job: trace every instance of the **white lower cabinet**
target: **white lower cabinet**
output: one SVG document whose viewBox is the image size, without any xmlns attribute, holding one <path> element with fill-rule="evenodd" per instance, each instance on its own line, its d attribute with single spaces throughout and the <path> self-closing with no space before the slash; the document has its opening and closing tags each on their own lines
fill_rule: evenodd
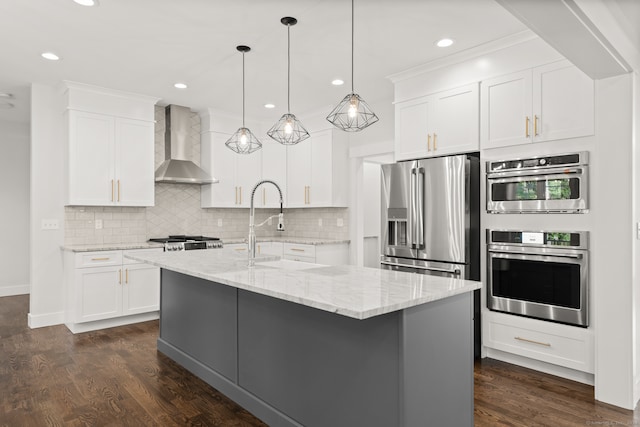
<svg viewBox="0 0 640 427">
<path fill-rule="evenodd" d="M 572 369 L 583 372 L 594 373 L 594 345 L 592 332 L 588 329 L 532 319 L 500 313 L 490 312 L 483 315 L 483 343 L 485 347 Z"/>
<path fill-rule="evenodd" d="M 319 245 L 309 244 L 284 243 L 283 252 L 283 259 L 329 265 L 343 265 L 349 263 L 349 243 L 324 244 L 317 244 Z"/>
<path fill-rule="evenodd" d="M 78 253 L 68 252 L 65 256 L 65 273 L 67 284 L 67 304 L 66 323 L 73 333 L 113 326 L 113 324 L 96 324 L 92 326 L 77 326 L 80 324 L 146 313 L 158 312 L 159 306 L 160 268 L 123 258 L 130 251 L 102 251 Z M 135 323 L 137 321 L 149 320 L 132 318 L 117 324 Z M 163 251 L 160 247 L 152 251 Z"/>
</svg>

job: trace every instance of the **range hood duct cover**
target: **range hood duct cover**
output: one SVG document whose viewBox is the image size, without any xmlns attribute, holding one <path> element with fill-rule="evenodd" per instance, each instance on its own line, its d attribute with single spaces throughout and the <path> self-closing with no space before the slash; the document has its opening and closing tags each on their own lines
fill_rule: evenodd
<svg viewBox="0 0 640 427">
<path fill-rule="evenodd" d="M 170 105 L 165 108 L 165 160 L 158 168 L 155 173 L 155 181 L 161 183 L 205 184 L 218 183 L 217 179 L 211 177 L 203 170 L 190 160 L 192 156 L 190 137 L 191 123 L 191 110 L 186 107 L 175 105 Z"/>
</svg>

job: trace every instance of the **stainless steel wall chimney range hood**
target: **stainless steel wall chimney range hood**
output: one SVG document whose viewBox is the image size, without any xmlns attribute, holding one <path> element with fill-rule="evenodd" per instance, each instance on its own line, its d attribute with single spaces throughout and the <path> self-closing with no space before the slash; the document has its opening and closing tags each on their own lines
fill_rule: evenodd
<svg viewBox="0 0 640 427">
<path fill-rule="evenodd" d="M 155 181 L 161 183 L 206 184 L 217 183 L 218 180 L 210 176 L 203 170 L 191 161 L 192 155 L 190 138 L 191 122 L 191 110 L 186 107 L 175 105 L 168 105 L 165 110 L 166 119 L 165 126 L 165 160 L 158 168 L 155 173 Z"/>
</svg>

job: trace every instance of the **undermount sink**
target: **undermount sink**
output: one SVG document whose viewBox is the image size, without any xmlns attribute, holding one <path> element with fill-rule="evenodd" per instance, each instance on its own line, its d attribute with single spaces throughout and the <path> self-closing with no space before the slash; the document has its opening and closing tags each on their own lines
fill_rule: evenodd
<svg viewBox="0 0 640 427">
<path fill-rule="evenodd" d="M 260 261 L 256 260 L 256 266 L 262 266 L 266 267 L 279 268 L 289 270 L 302 270 L 320 267 L 324 266 L 323 264 L 319 264 L 297 261 L 288 260 L 284 259 L 272 261 Z"/>
</svg>

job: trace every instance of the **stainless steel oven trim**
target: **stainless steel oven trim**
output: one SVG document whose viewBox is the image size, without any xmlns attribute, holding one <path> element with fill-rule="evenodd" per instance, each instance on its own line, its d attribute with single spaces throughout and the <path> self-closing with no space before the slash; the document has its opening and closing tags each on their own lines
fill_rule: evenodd
<svg viewBox="0 0 640 427">
<path fill-rule="evenodd" d="M 486 169 L 487 174 L 496 173 L 500 173 L 506 171 L 512 171 L 519 170 L 514 168 L 510 169 L 501 169 L 491 170 L 491 164 L 509 161 L 518 161 L 531 160 L 552 157 L 566 156 L 574 154 L 578 154 L 578 162 L 566 164 L 567 168 L 584 165 L 588 165 L 589 161 L 589 151 L 581 151 L 581 152 L 550 154 L 545 155 L 513 158 L 505 160 L 490 160 L 486 161 Z M 539 165 L 534 168 L 537 169 L 546 169 L 557 168 L 559 165 Z"/>
<path fill-rule="evenodd" d="M 589 293 L 588 268 L 588 251 L 570 249 L 565 251 L 572 257 L 544 255 L 550 253 L 549 248 L 527 248 L 520 246 L 498 245 L 502 249 L 507 248 L 507 251 L 495 250 L 497 245 L 487 245 L 487 307 L 492 310 L 563 323 L 586 327 L 589 323 L 588 315 Z M 570 264 L 578 264 L 580 268 L 580 309 L 572 308 L 506 298 L 493 295 L 493 276 L 492 261 L 495 258 L 526 260 L 541 262 L 556 262 Z"/>
<path fill-rule="evenodd" d="M 589 196 L 588 192 L 589 180 L 588 152 L 579 152 L 579 163 L 572 163 L 565 167 L 556 165 L 517 169 L 498 170 L 490 171 L 490 163 L 498 163 L 501 161 L 486 161 L 486 209 L 488 213 L 584 213 L 588 212 L 589 204 L 588 205 Z M 502 183 L 532 181 L 539 181 L 551 179 L 565 179 L 569 176 L 576 177 L 580 182 L 580 195 L 579 199 L 561 200 L 536 200 L 492 201 L 493 189 L 491 184 Z M 550 156 L 530 157 L 529 159 L 536 159 Z M 526 159 L 511 159 L 505 161 L 517 161 Z M 568 154 L 551 155 L 560 156 Z"/>
</svg>

